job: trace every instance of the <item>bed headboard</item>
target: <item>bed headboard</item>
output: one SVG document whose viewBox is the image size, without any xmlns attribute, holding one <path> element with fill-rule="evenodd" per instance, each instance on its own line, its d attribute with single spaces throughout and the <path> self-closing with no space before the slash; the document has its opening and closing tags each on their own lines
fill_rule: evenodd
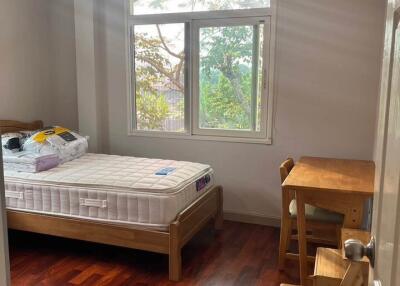
<svg viewBox="0 0 400 286">
<path fill-rule="evenodd" d="M 39 120 L 38 121 L 34 121 L 30 123 L 26 123 L 17 121 L 9 120 L 0 120 L 0 133 L 13 132 L 22 131 L 26 130 L 31 131 L 43 128 L 43 122 Z"/>
</svg>

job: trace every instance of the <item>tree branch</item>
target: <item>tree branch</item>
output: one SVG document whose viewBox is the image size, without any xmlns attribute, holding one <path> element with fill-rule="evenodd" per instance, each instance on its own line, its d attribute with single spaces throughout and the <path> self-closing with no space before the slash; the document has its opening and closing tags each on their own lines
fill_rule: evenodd
<svg viewBox="0 0 400 286">
<path fill-rule="evenodd" d="M 230 81 L 233 87 L 234 91 L 235 94 L 241 105 L 245 110 L 246 113 L 250 115 L 251 113 L 251 108 L 246 100 L 241 88 L 241 85 L 238 78 L 237 78 L 231 70 L 229 71 L 224 70 L 226 71 L 221 70 L 226 78 Z"/>
<path fill-rule="evenodd" d="M 184 59 L 184 55 L 180 54 L 177 54 L 170 50 L 165 41 L 161 33 L 161 31 L 159 26 L 158 24 L 156 25 L 158 34 L 159 35 L 160 41 L 164 49 L 171 55 L 175 57 L 180 59 Z"/>
<path fill-rule="evenodd" d="M 150 58 L 139 55 L 135 56 L 140 60 L 145 62 L 149 64 L 154 68 L 160 73 L 165 76 L 177 87 L 179 91 L 184 92 L 184 88 L 180 82 L 174 76 L 173 72 L 170 72 L 168 71 L 160 65 L 154 60 Z"/>
<path fill-rule="evenodd" d="M 184 64 L 184 60 L 179 60 L 181 61 L 177 64 L 175 74 L 175 80 L 179 82 L 180 82 L 181 72 Z"/>
</svg>

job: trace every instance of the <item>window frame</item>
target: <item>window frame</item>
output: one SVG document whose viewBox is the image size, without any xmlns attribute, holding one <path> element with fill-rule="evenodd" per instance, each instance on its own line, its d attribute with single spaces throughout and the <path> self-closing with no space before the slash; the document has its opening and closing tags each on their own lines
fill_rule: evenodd
<svg viewBox="0 0 400 286">
<path fill-rule="evenodd" d="M 243 143 L 272 144 L 273 112 L 273 89 L 275 41 L 276 17 L 276 0 L 271 0 L 271 4 L 269 8 L 258 8 L 235 10 L 205 11 L 195 12 L 174 13 L 135 15 L 130 15 L 130 8 L 129 1 L 127 0 L 126 11 L 126 36 L 127 58 L 128 104 L 128 136 L 136 136 L 215 141 L 239 142 Z M 264 31 L 264 42 L 263 53 L 264 55 L 263 66 L 264 93 L 261 98 L 265 100 L 262 106 L 264 116 L 261 117 L 261 126 L 265 125 L 264 132 L 258 132 L 235 130 L 230 134 L 229 130 L 219 129 L 214 130 L 208 129 L 203 129 L 199 132 L 198 128 L 193 124 L 198 123 L 198 118 L 195 118 L 196 111 L 198 112 L 198 104 L 195 103 L 196 98 L 194 85 L 198 84 L 194 79 L 195 73 L 194 69 L 195 61 L 195 43 L 193 40 L 195 35 L 194 27 L 203 21 L 226 21 L 231 22 L 235 20 L 248 23 L 250 18 L 264 19 L 264 26 L 265 30 L 269 27 L 267 38 Z M 132 35 L 134 25 L 169 24 L 174 23 L 185 23 L 185 53 L 186 57 L 185 66 L 185 112 L 184 116 L 185 128 L 185 132 L 174 132 L 151 130 L 140 130 L 136 129 L 135 79 L 134 68 L 135 68 Z M 201 132 L 204 130 L 213 132 Z"/>
<path fill-rule="evenodd" d="M 268 74 L 267 69 L 269 62 L 269 49 L 264 48 L 270 45 L 269 35 L 270 25 L 268 17 L 247 17 L 245 18 L 235 18 L 217 19 L 197 20 L 193 21 L 192 30 L 193 39 L 192 44 L 192 63 L 193 67 L 192 72 L 192 81 L 193 85 L 192 92 L 192 112 L 193 114 L 192 119 L 193 123 L 192 128 L 192 133 L 196 135 L 207 136 L 237 137 L 242 138 L 265 138 L 267 134 L 266 112 L 267 114 L 266 106 L 268 99 L 268 85 L 266 75 Z M 261 114 L 260 131 L 250 130 L 234 130 L 224 129 L 200 128 L 200 95 L 199 78 L 200 56 L 199 46 L 200 42 L 199 35 L 200 28 L 216 27 L 252 26 L 260 24 L 262 20 L 265 27 L 263 31 L 264 35 L 262 77 L 263 83 L 262 81 L 261 108 Z"/>
<path fill-rule="evenodd" d="M 128 107 L 130 113 L 130 125 L 128 133 L 130 135 L 134 135 L 139 134 L 143 135 L 151 133 L 159 134 L 164 134 L 167 136 L 176 135 L 180 136 L 185 135 L 190 135 L 189 130 L 191 129 L 190 125 L 190 121 L 187 120 L 187 114 L 191 113 L 190 101 L 188 101 L 188 96 L 191 92 L 190 83 L 190 49 L 189 45 L 190 37 L 190 33 L 187 22 L 172 22 L 156 23 L 160 25 L 165 24 L 171 24 L 182 23 L 185 27 L 185 53 L 184 76 L 184 121 L 185 131 L 181 132 L 174 131 L 152 130 L 143 130 L 137 129 L 137 120 L 136 97 L 135 61 L 134 56 L 135 47 L 133 41 L 131 41 L 134 35 L 134 26 L 141 25 L 152 25 L 155 23 L 148 23 L 144 22 L 139 24 L 135 23 L 129 25 L 129 69 L 130 70 L 129 74 L 130 80 L 128 96 L 129 96 Z"/>
</svg>

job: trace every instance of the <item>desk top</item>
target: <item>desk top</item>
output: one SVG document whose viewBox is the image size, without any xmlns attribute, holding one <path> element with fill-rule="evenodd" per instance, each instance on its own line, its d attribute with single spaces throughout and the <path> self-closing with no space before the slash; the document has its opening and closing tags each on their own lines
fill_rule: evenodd
<svg viewBox="0 0 400 286">
<path fill-rule="evenodd" d="M 369 196 L 373 196 L 374 188 L 374 178 L 375 166 L 372 161 L 351 160 L 313 157 L 302 157 L 296 164 L 282 185 L 286 189 L 309 191 L 332 191 Z"/>
</svg>

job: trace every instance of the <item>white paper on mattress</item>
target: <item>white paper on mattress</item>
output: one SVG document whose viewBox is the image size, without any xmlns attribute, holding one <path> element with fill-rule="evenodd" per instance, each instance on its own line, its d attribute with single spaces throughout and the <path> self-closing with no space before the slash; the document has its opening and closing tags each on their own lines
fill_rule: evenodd
<svg viewBox="0 0 400 286">
<path fill-rule="evenodd" d="M 207 192 L 214 183 L 213 172 L 210 166 L 197 163 L 167 160 L 141 158 L 99 154 L 87 154 L 80 158 L 64 164 L 50 170 L 35 174 L 14 172 L 9 170 L 5 170 L 6 202 L 7 208 L 32 212 L 94 220 L 122 224 L 127 224 L 137 227 L 151 228 L 165 230 L 178 213 L 199 197 Z M 165 176 L 155 175 L 162 168 L 171 168 L 175 171 Z M 205 187 L 199 190 L 199 181 L 204 182 L 204 178 L 208 179 Z"/>
</svg>

